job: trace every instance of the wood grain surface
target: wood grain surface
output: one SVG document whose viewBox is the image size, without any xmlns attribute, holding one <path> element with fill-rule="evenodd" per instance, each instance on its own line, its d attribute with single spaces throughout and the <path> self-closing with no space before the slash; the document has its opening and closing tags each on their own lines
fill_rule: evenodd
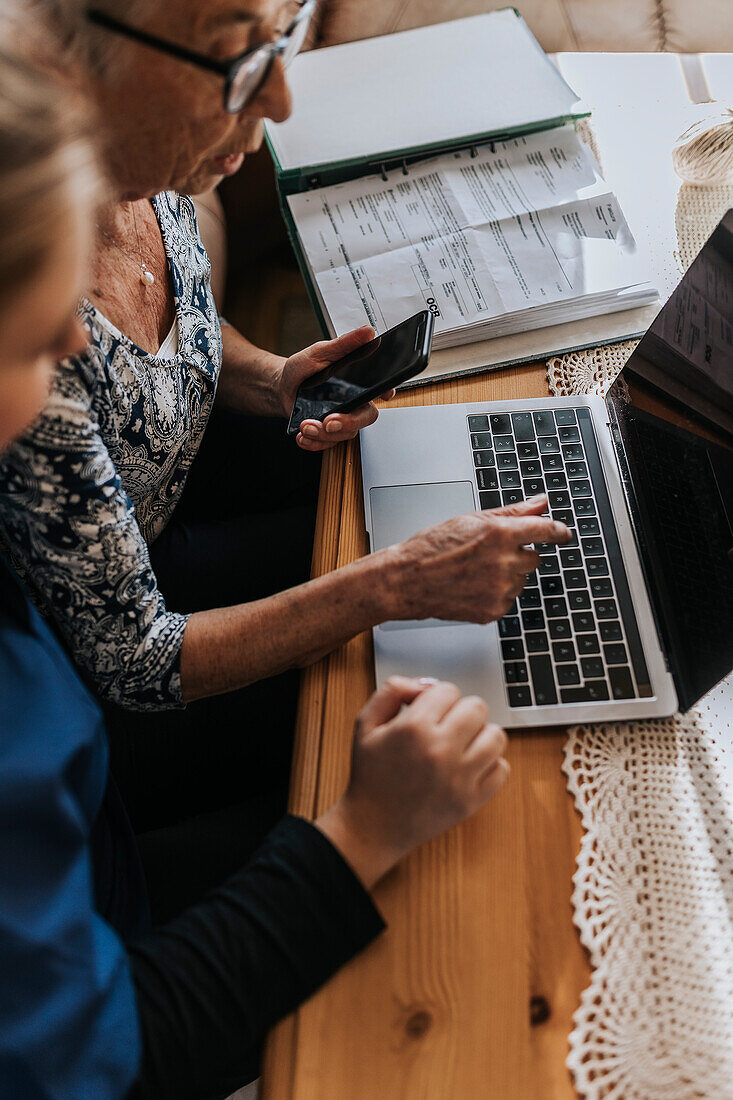
<svg viewBox="0 0 733 1100">
<path fill-rule="evenodd" d="M 263 1074 L 262 1100 L 570 1100 L 576 1096 L 565 1063 L 572 1015 L 589 980 L 589 966 L 572 922 L 571 881 L 580 840 L 580 824 L 561 772 L 563 730 L 515 733 L 507 753 L 513 773 L 501 794 L 476 817 L 414 853 L 378 887 L 375 898 L 388 923 L 387 931 L 269 1037 Z M 374 686 L 371 635 L 361 635 L 303 674 L 291 796 L 292 811 L 313 818 L 339 796 L 347 779 L 353 719 Z M 328 452 L 324 464 L 314 560 L 314 576 L 337 567 L 366 552 L 357 444 Z M 544 366 L 531 365 L 402 392 L 392 404 L 409 405 L 548 396 Z"/>
</svg>

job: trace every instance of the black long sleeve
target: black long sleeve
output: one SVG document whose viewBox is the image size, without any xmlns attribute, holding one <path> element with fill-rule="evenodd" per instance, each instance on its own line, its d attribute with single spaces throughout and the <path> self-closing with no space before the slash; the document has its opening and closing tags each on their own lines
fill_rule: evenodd
<svg viewBox="0 0 733 1100">
<path fill-rule="evenodd" d="M 214 1094 L 228 1069 L 261 1043 L 269 1028 L 303 1002 L 346 962 L 378 935 L 385 926 L 368 893 L 338 852 L 319 830 L 301 818 L 287 817 L 271 833 L 248 866 L 198 904 L 129 948 L 143 1041 L 143 1059 L 134 1100 L 185 1100 Z"/>
</svg>

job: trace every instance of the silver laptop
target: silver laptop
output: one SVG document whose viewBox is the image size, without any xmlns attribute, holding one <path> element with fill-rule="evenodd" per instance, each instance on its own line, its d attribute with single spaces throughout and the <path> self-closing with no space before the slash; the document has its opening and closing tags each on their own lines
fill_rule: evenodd
<svg viewBox="0 0 733 1100">
<path fill-rule="evenodd" d="M 572 528 L 572 543 L 562 547 L 540 545 L 541 565 L 507 615 L 497 623 L 479 625 L 431 620 L 385 623 L 373 630 L 378 683 L 393 674 L 445 678 L 489 701 L 493 719 L 508 728 L 662 716 L 687 709 L 733 668 L 733 450 L 733 381 L 733 210 L 723 220 L 651 327 L 607 397 L 571 397 L 387 409 L 361 436 L 365 516 L 371 547 L 377 551 L 431 525 L 478 508 L 490 508 L 547 492 L 552 515 Z M 655 416 L 629 402 L 625 380 L 654 396 L 652 386 L 695 410 L 694 430 L 682 431 L 665 420 L 666 401 Z M 705 430 L 713 428 L 724 445 L 709 443 Z"/>
</svg>

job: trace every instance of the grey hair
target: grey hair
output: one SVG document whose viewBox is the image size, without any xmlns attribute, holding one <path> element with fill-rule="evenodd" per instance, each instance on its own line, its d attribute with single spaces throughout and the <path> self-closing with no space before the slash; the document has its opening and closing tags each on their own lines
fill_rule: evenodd
<svg viewBox="0 0 733 1100">
<path fill-rule="evenodd" d="M 112 34 L 92 24 L 87 17 L 88 8 L 96 8 L 124 22 L 134 23 L 136 18 L 146 13 L 161 0 L 32 0 L 32 6 L 55 32 L 65 58 L 82 64 L 86 71 L 100 72 L 108 69 L 119 52 L 119 43 Z"/>
</svg>

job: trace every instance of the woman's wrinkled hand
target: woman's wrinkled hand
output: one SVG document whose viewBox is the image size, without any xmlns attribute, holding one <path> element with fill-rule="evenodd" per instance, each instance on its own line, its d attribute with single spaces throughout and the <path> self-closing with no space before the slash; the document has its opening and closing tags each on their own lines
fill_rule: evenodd
<svg viewBox="0 0 733 1100">
<path fill-rule="evenodd" d="M 539 567 L 540 557 L 530 544 L 564 544 L 572 538 L 567 527 L 543 515 L 549 506 L 546 494 L 509 506 L 463 515 L 422 531 L 385 551 L 389 564 L 386 575 L 393 594 L 392 619 L 422 619 L 430 617 L 476 623 L 485 623 L 502 618 L 526 585 L 527 576 Z"/>
<path fill-rule="evenodd" d="M 366 326 L 345 334 L 333 340 L 316 343 L 290 357 L 284 364 L 279 379 L 279 392 L 285 416 L 290 416 L 298 388 L 303 381 L 375 338 L 372 327 Z M 320 451 L 356 436 L 360 430 L 375 422 L 379 412 L 371 402 L 349 413 L 334 413 L 327 416 L 323 422 L 313 419 L 304 420 L 296 437 L 297 444 L 306 451 Z M 382 395 L 383 400 L 394 396 L 394 389 Z"/>
</svg>

